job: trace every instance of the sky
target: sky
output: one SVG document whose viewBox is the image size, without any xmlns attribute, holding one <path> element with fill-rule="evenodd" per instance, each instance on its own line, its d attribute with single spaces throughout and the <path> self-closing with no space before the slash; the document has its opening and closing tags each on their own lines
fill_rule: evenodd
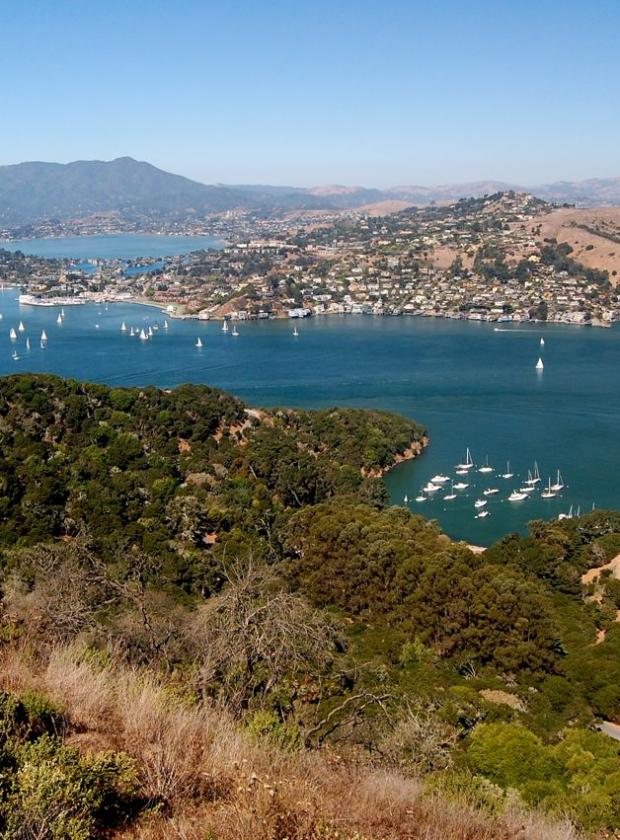
<svg viewBox="0 0 620 840">
<path fill-rule="evenodd" d="M 78 159 L 108 159 L 128 155 L 206 183 L 341 184 L 383 187 L 408 184 L 428 185 L 492 179 L 527 185 L 553 181 L 620 176 L 620 0 L 371 0 L 288 0 L 18 0 L 1 0 L 0 13 L 0 165 L 35 160 L 66 162 Z"/>
</svg>

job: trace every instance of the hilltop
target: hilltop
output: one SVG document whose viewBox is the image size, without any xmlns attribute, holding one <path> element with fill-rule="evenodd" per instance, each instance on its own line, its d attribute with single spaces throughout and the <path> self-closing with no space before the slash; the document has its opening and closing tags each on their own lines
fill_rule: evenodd
<svg viewBox="0 0 620 840">
<path fill-rule="evenodd" d="M 63 819 L 57 840 L 107 837 L 158 840 L 172 836 L 229 840 L 413 840 L 436 835 L 451 840 L 556 840 L 620 829 L 617 789 L 620 761 L 615 741 L 592 730 L 597 720 L 620 721 L 619 622 L 620 513 L 600 511 L 560 522 L 532 522 L 529 536 L 510 535 L 481 554 L 447 538 L 433 522 L 389 504 L 379 474 L 403 453 L 420 454 L 426 431 L 411 421 L 378 411 L 255 409 L 216 389 L 188 384 L 167 392 L 152 388 L 112 388 L 41 375 L 22 375 L 0 379 L 0 531 L 1 607 L 0 750 L 4 768 L 0 802 L 0 830 L 6 837 L 43 836 L 46 824 Z"/>
</svg>

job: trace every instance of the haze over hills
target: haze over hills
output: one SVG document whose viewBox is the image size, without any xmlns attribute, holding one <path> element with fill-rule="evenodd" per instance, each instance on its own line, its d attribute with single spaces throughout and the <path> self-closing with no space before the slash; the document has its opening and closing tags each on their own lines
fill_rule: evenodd
<svg viewBox="0 0 620 840">
<path fill-rule="evenodd" d="M 382 189 L 334 185 L 309 188 L 262 185 L 207 185 L 162 170 L 148 163 L 124 157 L 109 161 L 78 161 L 67 164 L 30 162 L 0 167 L 0 224 L 6 226 L 39 222 L 43 220 L 80 218 L 95 214 L 115 212 L 129 219 L 149 215 L 182 216 L 215 213 L 238 208 L 271 211 L 354 209 L 382 202 L 402 202 L 425 205 L 432 202 L 453 201 L 462 197 L 477 196 L 510 189 L 532 192 L 539 197 L 560 203 L 567 202 L 583 206 L 620 205 L 620 178 L 596 179 L 580 182 L 565 182 L 529 187 L 496 181 L 485 181 L 427 187 L 414 185 Z"/>
</svg>

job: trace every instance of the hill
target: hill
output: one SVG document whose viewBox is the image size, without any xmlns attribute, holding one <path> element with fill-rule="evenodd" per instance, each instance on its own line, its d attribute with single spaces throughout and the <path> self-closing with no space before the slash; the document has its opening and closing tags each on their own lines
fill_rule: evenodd
<svg viewBox="0 0 620 840">
<path fill-rule="evenodd" d="M 78 161 L 66 164 L 30 162 L 0 167 L 0 224 L 6 228 L 51 220 L 83 219 L 95 214 L 116 214 L 129 221 L 164 218 L 183 218 L 240 209 L 274 212 L 325 210 L 341 211 L 379 207 L 397 207 L 452 202 L 464 197 L 476 197 L 508 190 L 526 191 L 553 202 L 592 206 L 620 204 L 620 178 L 560 183 L 526 188 L 495 181 L 486 181 L 438 186 L 403 186 L 383 190 L 335 185 L 309 188 L 262 185 L 207 185 L 163 171 L 150 164 L 125 157 L 110 161 Z"/>
<path fill-rule="evenodd" d="M 615 742 L 592 729 L 597 719 L 620 720 L 620 581 L 620 514 L 602 511 L 562 522 L 532 523 L 529 536 L 510 535 L 480 555 L 450 541 L 433 522 L 388 504 L 379 475 L 403 453 L 421 452 L 425 430 L 409 420 L 374 410 L 255 410 L 219 390 L 187 384 L 174 390 L 107 388 L 40 374 L 0 379 L 0 542 L 1 600 L 0 755 L 4 769 L 0 797 L 0 830 L 6 837 L 130 837 L 157 840 L 171 835 L 222 840 L 408 840 L 437 835 L 450 840 L 577 837 L 577 830 L 607 832 L 620 829 L 620 758 Z M 45 826 L 62 818 L 58 831 L 45 834 Z M 560 822 L 544 822 L 541 809 Z"/>
</svg>

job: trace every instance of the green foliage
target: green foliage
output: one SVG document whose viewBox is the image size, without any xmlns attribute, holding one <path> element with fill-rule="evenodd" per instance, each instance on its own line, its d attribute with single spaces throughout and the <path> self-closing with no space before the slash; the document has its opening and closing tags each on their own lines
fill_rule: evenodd
<svg viewBox="0 0 620 840">
<path fill-rule="evenodd" d="M 474 770 L 505 789 L 516 788 L 527 802 L 558 814 L 568 813 L 586 830 L 620 828 L 620 800 L 617 794 L 620 777 L 620 752 L 617 743 L 601 734 L 581 729 L 569 730 L 557 744 L 545 745 L 540 738 L 524 728 L 509 724 L 483 724 L 474 731 L 467 754 L 469 762 Z"/>
</svg>

